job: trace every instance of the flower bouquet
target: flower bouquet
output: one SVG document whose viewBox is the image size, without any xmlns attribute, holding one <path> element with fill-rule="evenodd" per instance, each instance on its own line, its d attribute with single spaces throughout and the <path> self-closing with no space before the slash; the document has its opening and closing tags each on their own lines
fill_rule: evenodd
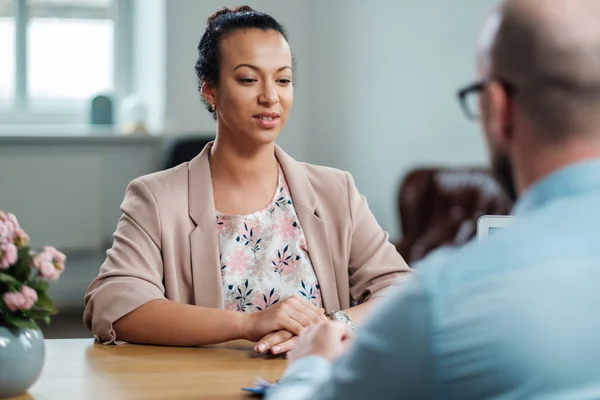
<svg viewBox="0 0 600 400">
<path fill-rule="evenodd" d="M 66 256 L 53 247 L 47 246 L 37 253 L 29 247 L 29 237 L 21 227 L 13 214 L 0 211 L 0 326 L 27 329 L 39 329 L 34 320 L 43 320 L 46 324 L 50 324 L 50 316 L 56 313 L 55 307 L 48 296 L 49 281 L 58 279 L 65 268 Z"/>
</svg>

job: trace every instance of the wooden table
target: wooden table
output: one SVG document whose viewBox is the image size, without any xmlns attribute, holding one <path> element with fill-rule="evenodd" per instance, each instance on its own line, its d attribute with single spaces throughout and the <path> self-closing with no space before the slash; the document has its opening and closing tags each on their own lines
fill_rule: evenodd
<svg viewBox="0 0 600 400">
<path fill-rule="evenodd" d="M 15 399 L 22 400 L 30 399 L 41 400 L 68 399 L 84 400 L 91 399 L 240 399 L 248 398 L 240 388 L 253 385 L 256 375 L 270 381 L 278 380 L 286 366 L 286 359 L 265 357 L 254 353 L 251 344 L 244 342 L 233 342 L 221 345 L 201 348 L 183 348 L 133 345 L 107 346 L 96 344 L 91 339 L 62 339 L 58 340 L 46 340 L 46 361 L 41 377 L 26 394 Z"/>
</svg>

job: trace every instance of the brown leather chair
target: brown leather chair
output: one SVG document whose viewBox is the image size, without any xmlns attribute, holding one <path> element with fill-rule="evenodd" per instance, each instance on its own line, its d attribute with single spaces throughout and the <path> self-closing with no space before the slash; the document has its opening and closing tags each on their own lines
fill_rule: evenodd
<svg viewBox="0 0 600 400">
<path fill-rule="evenodd" d="M 512 204 L 488 170 L 483 168 L 467 167 L 465 168 L 424 168 L 416 169 L 408 173 L 401 184 L 398 196 L 398 207 L 402 236 L 396 247 L 408 263 L 412 263 L 423 258 L 432 251 L 444 246 L 461 246 L 476 236 L 477 221 L 481 215 L 505 215 L 510 213 Z"/>
</svg>

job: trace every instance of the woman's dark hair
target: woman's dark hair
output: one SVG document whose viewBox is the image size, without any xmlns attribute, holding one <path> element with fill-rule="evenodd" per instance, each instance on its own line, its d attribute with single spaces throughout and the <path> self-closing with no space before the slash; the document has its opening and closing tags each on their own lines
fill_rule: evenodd
<svg viewBox="0 0 600 400">
<path fill-rule="evenodd" d="M 255 11 L 250 6 L 242 6 L 231 9 L 229 8 L 224 8 L 216 12 L 207 19 L 207 27 L 202 37 L 198 46 L 198 56 L 195 67 L 199 88 L 202 82 L 204 81 L 216 86 L 219 82 L 220 68 L 220 44 L 223 37 L 227 34 L 237 30 L 250 29 L 259 29 L 265 31 L 272 30 L 278 32 L 287 40 L 287 34 L 283 26 L 272 17 L 267 14 Z M 213 113 L 213 116 L 216 120 L 216 113 L 212 110 L 210 105 L 202 98 L 209 112 Z"/>
</svg>

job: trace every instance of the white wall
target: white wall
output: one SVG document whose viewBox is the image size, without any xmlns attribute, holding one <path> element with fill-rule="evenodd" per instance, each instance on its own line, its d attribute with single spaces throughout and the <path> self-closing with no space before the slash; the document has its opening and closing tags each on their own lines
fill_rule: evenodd
<svg viewBox="0 0 600 400">
<path fill-rule="evenodd" d="M 74 251 L 103 249 L 112 242 L 112 237 L 120 212 L 119 206 L 123 199 L 125 189 L 130 180 L 163 167 L 163 141 L 159 138 L 113 137 L 53 137 L 47 138 L 25 137 L 0 137 L 0 209 L 14 213 L 27 233 L 31 236 L 33 246 L 37 248 L 46 245 L 52 245 L 64 251 Z"/>
<path fill-rule="evenodd" d="M 396 207 L 396 194 L 400 179 L 410 167 L 425 164 L 465 164 L 486 162 L 486 156 L 478 125 L 467 121 L 462 114 L 455 96 L 456 88 L 473 80 L 473 51 L 477 36 L 485 17 L 496 4 L 496 0 L 464 0 L 457 2 L 442 0 L 369 0 L 328 0 L 310 2 L 311 51 L 310 70 L 309 146 L 306 153 L 308 161 L 330 165 L 349 170 L 355 177 L 357 185 L 366 196 L 381 225 L 395 238 L 399 235 Z"/>
</svg>

